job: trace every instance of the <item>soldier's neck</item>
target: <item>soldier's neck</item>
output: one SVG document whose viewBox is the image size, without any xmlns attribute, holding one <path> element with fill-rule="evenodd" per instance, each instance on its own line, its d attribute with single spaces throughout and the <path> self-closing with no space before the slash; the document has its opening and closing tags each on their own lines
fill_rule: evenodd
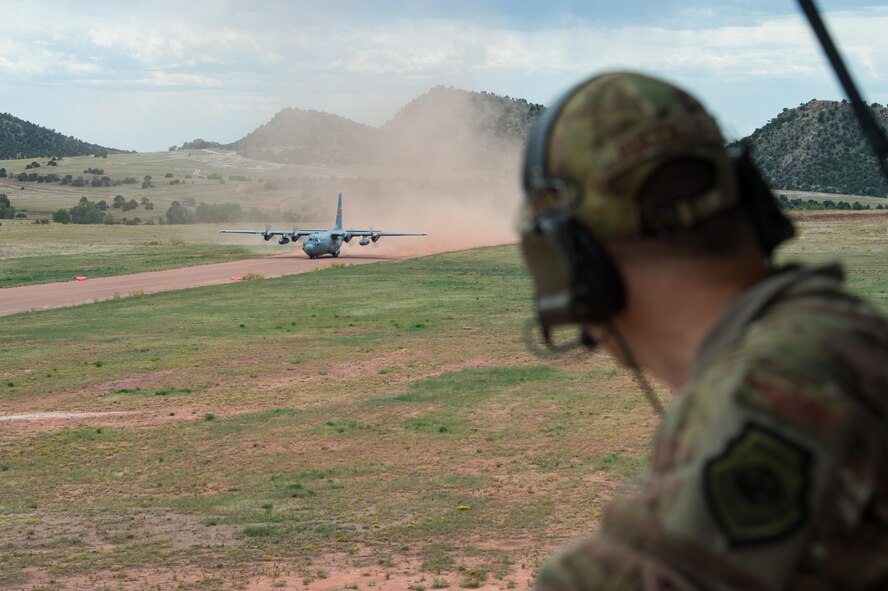
<svg viewBox="0 0 888 591">
<path fill-rule="evenodd" d="M 629 270 L 623 273 L 629 295 L 626 310 L 616 318 L 614 324 L 628 344 L 639 365 L 666 383 L 674 390 L 679 390 L 690 380 L 693 361 L 704 338 L 724 313 L 729 303 L 741 291 L 767 276 L 770 270 L 761 260 L 753 258 L 720 265 L 708 266 L 662 268 L 655 272 L 640 273 Z"/>
</svg>

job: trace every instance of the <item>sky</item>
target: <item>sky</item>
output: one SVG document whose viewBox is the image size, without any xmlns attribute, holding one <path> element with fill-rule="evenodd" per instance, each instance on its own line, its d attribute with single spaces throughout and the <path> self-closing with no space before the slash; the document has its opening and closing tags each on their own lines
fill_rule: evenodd
<svg viewBox="0 0 888 591">
<path fill-rule="evenodd" d="M 206 0 L 131 2 L 0 1 L 4 21 L 0 45 L 0 111 L 92 143 L 140 151 L 160 151 L 199 137 L 224 143 L 236 141 L 287 107 L 321 110 L 377 127 L 393 117 L 400 107 L 437 85 L 491 92 L 547 105 L 581 79 L 603 71 L 633 69 L 666 78 L 694 93 L 715 115 L 730 139 L 746 136 L 785 109 L 814 99 L 840 100 L 844 95 L 794 0 L 621 0 L 532 1 L 520 0 L 323 0 Z M 888 0 L 821 0 L 817 3 L 867 102 L 888 103 Z"/>
</svg>

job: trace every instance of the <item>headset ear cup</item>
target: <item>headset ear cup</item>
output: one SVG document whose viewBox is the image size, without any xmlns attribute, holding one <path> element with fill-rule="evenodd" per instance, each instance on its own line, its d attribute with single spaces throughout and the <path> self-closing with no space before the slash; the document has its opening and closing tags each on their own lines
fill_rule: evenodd
<svg viewBox="0 0 888 591">
<path fill-rule="evenodd" d="M 579 322 L 585 324 L 600 324 L 609 320 L 623 309 L 626 302 L 625 286 L 613 259 L 600 242 L 581 224 L 572 219 L 567 222 L 565 229 L 571 234 L 571 240 L 574 245 L 572 295 L 573 316 Z"/>
</svg>

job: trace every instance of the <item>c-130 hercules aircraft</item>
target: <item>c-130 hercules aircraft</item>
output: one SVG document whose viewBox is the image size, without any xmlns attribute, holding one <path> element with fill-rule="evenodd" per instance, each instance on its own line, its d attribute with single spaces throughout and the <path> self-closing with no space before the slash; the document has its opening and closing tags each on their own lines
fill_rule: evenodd
<svg viewBox="0 0 888 591">
<path fill-rule="evenodd" d="M 280 236 L 277 243 L 284 245 L 291 241 L 295 243 L 299 238 L 304 237 L 302 249 L 312 260 L 324 254 L 330 254 L 334 257 L 338 257 L 343 243 L 348 243 L 355 236 L 361 237 L 359 244 L 363 246 L 377 242 L 382 236 L 428 236 L 428 233 L 395 233 L 370 230 L 355 230 L 342 228 L 342 194 L 340 191 L 334 227 L 330 229 L 296 229 L 287 231 L 273 230 L 219 230 L 219 233 L 255 234 L 261 235 L 267 242 L 274 236 Z"/>
</svg>

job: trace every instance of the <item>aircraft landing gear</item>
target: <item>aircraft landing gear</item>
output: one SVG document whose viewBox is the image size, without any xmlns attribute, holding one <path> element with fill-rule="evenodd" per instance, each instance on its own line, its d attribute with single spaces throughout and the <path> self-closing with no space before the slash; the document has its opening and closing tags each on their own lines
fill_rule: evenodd
<svg viewBox="0 0 888 591">
<path fill-rule="evenodd" d="M 338 251 L 334 252 L 333 251 L 332 255 L 334 258 L 338 258 L 340 254 L 340 252 Z"/>
</svg>

